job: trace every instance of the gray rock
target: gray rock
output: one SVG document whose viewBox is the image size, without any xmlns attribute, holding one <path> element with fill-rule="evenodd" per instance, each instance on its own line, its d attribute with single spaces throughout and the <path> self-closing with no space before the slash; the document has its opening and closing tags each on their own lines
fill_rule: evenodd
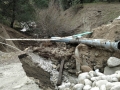
<svg viewBox="0 0 120 90">
<path fill-rule="evenodd" d="M 98 80 L 100 81 L 96 81 L 96 86 L 100 88 L 102 85 L 107 85 L 105 84 L 109 82 L 106 80 Z"/>
<path fill-rule="evenodd" d="M 111 83 L 111 82 L 109 82 L 106 84 L 106 88 L 107 90 L 120 90 L 120 89 L 118 89 L 118 88 L 120 88 L 119 86 L 120 86 L 120 82 L 113 82 Z M 116 89 L 117 88 L 117 89 Z"/>
<path fill-rule="evenodd" d="M 73 88 L 73 90 L 83 90 L 84 85 L 82 84 L 76 84 Z"/>
<path fill-rule="evenodd" d="M 92 81 L 88 80 L 90 79 L 86 79 L 84 80 L 85 84 L 86 85 L 90 85 L 91 86 L 92 85 Z"/>
<path fill-rule="evenodd" d="M 116 85 L 109 90 L 120 90 L 120 85 Z"/>
<path fill-rule="evenodd" d="M 78 79 L 78 83 L 84 84 L 84 80 L 87 79 L 88 75 L 89 76 L 88 72 L 83 73 L 79 74 Z"/>
<path fill-rule="evenodd" d="M 119 59 L 115 57 L 110 57 L 107 61 L 107 65 L 110 67 L 114 67 L 120 65 L 120 59 Z"/>
<path fill-rule="evenodd" d="M 100 90 L 99 87 L 93 87 L 89 90 Z"/>
<path fill-rule="evenodd" d="M 111 68 L 107 66 L 104 68 L 104 74 L 106 75 L 110 75 L 116 73 L 114 72 L 120 70 L 120 66 Z"/>
<path fill-rule="evenodd" d="M 103 84 L 100 88 L 100 90 L 106 90 L 106 86 L 104 85 Z"/>
<path fill-rule="evenodd" d="M 91 86 L 89 85 L 85 85 L 83 89 L 84 90 L 90 90 L 91 88 Z"/>
</svg>

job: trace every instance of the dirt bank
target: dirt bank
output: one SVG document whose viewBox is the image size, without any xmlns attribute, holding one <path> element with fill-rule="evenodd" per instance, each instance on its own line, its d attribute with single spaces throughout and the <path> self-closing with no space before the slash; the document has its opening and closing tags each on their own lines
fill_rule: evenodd
<svg viewBox="0 0 120 90">
<path fill-rule="evenodd" d="M 46 36 L 46 35 L 51 37 L 54 36 L 63 36 L 72 35 L 76 33 L 79 33 L 87 31 L 92 31 L 92 29 L 100 26 L 104 24 L 110 23 L 112 20 L 120 15 L 120 7 L 119 3 L 98 3 L 84 4 L 84 8 L 79 8 L 82 6 L 80 5 L 74 6 L 70 8 L 65 11 L 62 10 L 57 6 L 52 3 L 51 3 L 48 9 L 42 10 L 40 10 L 39 15 L 38 21 L 40 30 L 40 35 L 43 36 L 43 35 Z"/>
<path fill-rule="evenodd" d="M 85 6 L 82 10 L 79 6 L 75 7 L 73 7 L 65 11 L 58 11 L 58 9 L 54 7 L 56 6 L 51 7 L 47 10 L 45 10 L 41 11 L 40 15 L 42 19 L 41 18 L 39 22 L 41 27 L 41 34 L 40 32 L 41 37 L 45 37 L 45 35 L 48 37 L 57 35 L 62 36 L 72 35 L 76 33 L 88 31 L 93 31 L 92 35 L 88 37 L 94 39 L 106 39 L 114 41 L 119 41 L 120 39 L 119 35 L 120 33 L 120 20 L 113 20 L 113 18 L 116 18 L 120 13 L 120 5 L 118 4 L 88 4 L 90 5 L 85 4 Z M 0 49 L 1 51 L 8 52 L 13 52 L 17 50 L 15 48 L 19 47 L 19 49 L 24 49 L 29 46 L 33 46 L 28 49 L 25 50 L 34 53 L 47 59 L 48 62 L 51 61 L 53 65 L 52 69 L 59 70 L 61 60 L 65 60 L 63 76 L 64 78 L 61 80 L 64 82 L 72 82 L 77 83 L 73 81 L 76 79 L 76 66 L 75 49 L 77 45 L 72 44 L 60 43 L 44 42 L 39 45 L 34 43 L 35 42 L 23 42 L 25 41 L 19 42 L 14 42 L 10 41 L 10 42 L 5 41 L 5 38 L 28 38 L 28 36 L 26 36 L 10 28 L 3 25 L 0 25 L 0 32 L 1 30 L 0 37 L 0 41 L 4 43 L 8 44 L 14 47 L 14 48 L 9 47 L 3 44 L 1 44 Z M 98 47 L 96 47 L 85 45 L 86 48 L 82 47 L 81 50 L 83 50 L 80 54 L 79 60 L 86 61 L 88 66 L 93 70 L 98 69 L 102 72 L 104 72 L 104 67 L 106 66 L 108 58 L 112 56 L 119 58 L 120 58 L 119 54 L 120 54 L 119 52 L 102 49 Z M 49 72 L 45 71 L 46 67 L 45 69 L 41 69 L 42 64 L 43 65 L 48 65 L 44 63 L 40 64 L 42 63 L 38 59 L 37 63 L 35 63 L 36 59 L 32 60 L 29 57 L 28 52 L 24 52 L 27 53 L 28 57 L 24 57 L 21 61 L 23 65 L 23 67 L 28 77 L 34 77 L 34 79 L 38 79 L 40 80 L 36 83 L 40 86 L 45 89 L 54 89 L 55 87 L 50 81 L 50 76 L 53 75 Z M 0 60 L 1 64 L 1 67 L 3 67 L 4 63 L 11 64 L 12 62 L 19 63 L 18 56 L 14 57 L 12 57 L 16 55 L 13 53 L 7 53 L 9 54 L 0 53 L 2 59 Z M 45 66 L 48 68 L 46 69 L 51 69 L 50 66 Z M 54 84 L 56 85 L 57 80 L 55 77 L 55 82 Z M 102 24 L 109 22 L 109 24 L 104 25 Z M 58 73 L 54 75 L 58 77 Z M 66 75 L 67 79 L 64 79 Z M 38 45 L 37 47 L 34 45 Z M 21 79 L 17 79 L 18 81 Z M 46 20 L 47 18 L 48 22 Z M 113 13 L 115 14 L 110 14 Z M 60 32 L 59 34 L 57 33 Z"/>
</svg>

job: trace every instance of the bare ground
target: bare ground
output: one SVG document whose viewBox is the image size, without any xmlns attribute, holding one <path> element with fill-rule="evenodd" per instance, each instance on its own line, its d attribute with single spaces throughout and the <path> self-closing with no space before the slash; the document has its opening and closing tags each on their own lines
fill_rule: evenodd
<svg viewBox="0 0 120 90">
<path fill-rule="evenodd" d="M 49 8 L 51 13 L 50 15 L 53 15 L 53 17 L 51 18 L 54 22 L 55 20 L 57 21 L 51 24 L 56 25 L 60 25 L 55 29 L 59 30 L 63 29 L 63 31 L 65 30 L 70 31 L 68 32 L 74 31 L 74 33 L 69 33 L 72 35 L 76 33 L 88 31 L 93 31 L 93 34 L 89 37 L 94 39 L 98 38 L 99 39 L 106 39 L 115 41 L 119 41 L 120 39 L 119 35 L 120 33 L 120 28 L 119 30 L 120 24 L 120 20 L 112 20 L 115 18 L 120 15 L 120 5 L 118 4 L 105 4 L 99 3 L 101 4 L 95 4 L 85 5 L 85 8 L 81 9 L 77 8 L 79 9 L 75 12 L 74 13 L 74 8 L 76 11 L 76 7 L 72 8 L 69 9 L 69 10 L 59 13 L 54 13 L 57 11 L 55 10 L 58 10 L 53 7 Z M 60 61 L 63 59 L 67 60 L 66 61 L 63 69 L 69 72 L 69 74 L 75 75 L 75 73 L 76 67 L 74 54 L 75 48 L 78 45 L 67 45 L 64 43 L 56 43 L 46 42 L 37 47 L 33 46 L 33 52 L 35 52 L 41 56 L 42 56 L 45 58 L 52 60 L 55 65 L 59 67 Z M 106 65 L 106 62 L 109 57 L 114 56 L 118 58 L 120 58 L 119 54 L 118 52 L 101 49 L 95 47 L 87 46 L 89 48 L 83 51 L 83 53 L 85 52 L 89 53 L 80 59 L 82 59 L 87 60 L 85 61 L 89 63 L 88 64 L 92 69 L 97 68 L 98 68 L 103 72 Z M 0 25 L 0 31 L 1 41 L 4 41 L 4 38 L 18 38 L 22 37 L 26 38 L 28 37 L 24 35 L 17 32 L 10 28 L 3 25 Z M 18 62 L 20 61 L 15 58 L 18 58 L 13 56 L 15 56 L 14 53 L 9 54 L 6 54 L 0 56 L 4 59 L 0 59 L 1 66 L 3 66 L 3 63 L 7 63 L 7 61 L 10 65 L 13 62 Z M 23 50 L 25 48 L 29 46 L 34 45 L 33 42 L 4 42 L 11 45 L 15 47 L 18 47 Z M 7 52 L 16 51 L 16 50 L 12 48 L 13 49 L 7 47 L 7 49 L 5 45 L 1 45 L 0 48 L 1 51 Z M 28 73 L 30 72 L 34 72 L 34 70 L 27 68 L 28 70 L 26 71 L 28 75 L 32 74 L 32 77 L 34 73 Z M 52 25 L 50 29 L 54 30 L 54 26 L 53 28 Z M 108 23 L 109 21 L 109 24 L 105 25 L 102 24 Z M 55 18 L 53 14 L 53 12 L 56 16 Z M 23 64 L 25 65 L 24 67 L 27 65 Z M 36 70 L 39 68 L 35 67 L 37 68 Z M 8 58 L 6 59 L 3 58 Z M 9 62 L 10 60 L 10 64 Z"/>
</svg>

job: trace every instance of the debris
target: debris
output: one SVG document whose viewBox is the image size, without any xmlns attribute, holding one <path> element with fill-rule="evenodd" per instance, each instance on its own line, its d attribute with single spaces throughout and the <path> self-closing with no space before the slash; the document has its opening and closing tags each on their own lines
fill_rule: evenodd
<svg viewBox="0 0 120 90">
<path fill-rule="evenodd" d="M 54 74 L 52 73 L 56 74 L 56 72 L 53 72 L 52 67 L 53 66 L 51 62 L 52 61 L 47 61 L 35 54 L 31 53 L 27 53 L 27 55 L 25 54 L 20 55 L 19 58 L 23 65 L 23 67 L 27 75 L 27 76 L 31 77 L 35 77 L 34 78 L 39 80 L 40 81 L 39 86 L 43 88 L 47 89 L 47 87 L 51 88 L 52 90 L 54 87 L 53 83 L 50 82 L 52 82 L 51 79 L 52 77 L 53 81 L 54 81 L 54 79 L 57 79 L 55 78 L 53 79 L 54 78 L 49 75 L 51 74 L 49 73 Z"/>
<path fill-rule="evenodd" d="M 59 73 L 58 81 L 57 82 L 57 86 L 61 85 L 62 81 L 62 76 L 64 63 L 65 60 L 62 60 L 61 63 Z"/>
</svg>

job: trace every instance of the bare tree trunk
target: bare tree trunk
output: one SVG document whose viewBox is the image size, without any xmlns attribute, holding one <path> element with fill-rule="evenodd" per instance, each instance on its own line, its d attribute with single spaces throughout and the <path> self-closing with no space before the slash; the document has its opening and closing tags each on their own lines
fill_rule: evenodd
<svg viewBox="0 0 120 90">
<path fill-rule="evenodd" d="M 85 0 L 80 0 L 80 3 L 83 4 L 83 1 Z"/>
<path fill-rule="evenodd" d="M 107 0 L 108 3 L 112 2 L 110 1 L 112 0 Z"/>
<path fill-rule="evenodd" d="M 10 26 L 12 29 L 14 27 L 15 15 L 16 2 L 16 0 L 13 0 L 13 9 L 12 16 L 11 20 L 12 18 Z"/>
</svg>

